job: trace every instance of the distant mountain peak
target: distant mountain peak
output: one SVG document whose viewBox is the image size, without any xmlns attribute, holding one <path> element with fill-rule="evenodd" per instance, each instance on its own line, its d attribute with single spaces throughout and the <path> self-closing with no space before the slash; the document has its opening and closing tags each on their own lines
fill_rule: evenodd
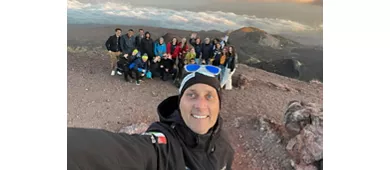
<svg viewBox="0 0 390 170">
<path fill-rule="evenodd" d="M 247 33 L 252 32 L 258 32 L 267 33 L 267 32 L 261 29 L 254 27 L 243 27 L 237 30 L 238 31 Z"/>
<path fill-rule="evenodd" d="M 240 46 L 244 44 L 242 43 L 246 43 L 247 44 L 243 46 L 249 46 L 252 48 L 269 47 L 275 49 L 281 50 L 290 47 L 297 47 L 301 45 L 298 43 L 278 35 L 270 34 L 263 30 L 255 27 L 243 27 L 239 29 L 234 31 L 230 34 L 230 38 L 231 42 L 236 42 L 240 44 Z M 257 47 L 255 46 L 258 45 Z"/>
<path fill-rule="evenodd" d="M 161 37 L 165 38 L 164 39 L 166 43 L 172 41 L 173 38 L 177 38 L 178 41 L 182 41 L 181 40 L 182 37 L 181 37 L 176 34 L 168 32 L 169 33 L 167 33 Z"/>
</svg>

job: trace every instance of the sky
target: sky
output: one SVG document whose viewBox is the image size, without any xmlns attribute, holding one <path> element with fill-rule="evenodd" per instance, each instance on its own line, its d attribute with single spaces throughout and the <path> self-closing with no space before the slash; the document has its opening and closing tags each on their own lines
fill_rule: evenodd
<svg viewBox="0 0 390 170">
<path fill-rule="evenodd" d="M 103 0 L 80 0 L 78 2 L 95 4 L 109 2 L 121 4 L 129 4 L 137 6 L 150 7 L 154 7 L 178 10 L 189 10 L 197 12 L 204 11 L 216 11 L 231 12 L 238 14 L 254 15 L 260 18 L 264 17 L 269 18 L 275 18 L 291 20 L 306 24 L 313 26 L 322 24 L 323 18 L 322 20 L 323 15 L 322 0 L 196 0 L 192 1 L 184 0 L 109 0 L 111 1 Z"/>
<path fill-rule="evenodd" d="M 196 0 L 192 1 L 182 0 L 86 0 L 68 0 L 68 23 L 72 24 L 77 23 L 111 24 L 130 25 L 142 25 L 189 30 L 197 31 L 204 30 L 216 30 L 223 31 L 239 29 L 244 26 L 253 26 L 275 34 L 286 35 L 290 37 L 314 38 L 318 42 L 322 42 L 322 20 L 323 13 L 322 0 Z"/>
</svg>

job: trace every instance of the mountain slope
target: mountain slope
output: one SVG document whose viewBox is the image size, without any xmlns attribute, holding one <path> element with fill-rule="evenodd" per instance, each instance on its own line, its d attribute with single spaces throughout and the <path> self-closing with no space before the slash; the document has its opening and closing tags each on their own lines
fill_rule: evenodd
<svg viewBox="0 0 390 170">
<path fill-rule="evenodd" d="M 220 114 L 224 119 L 224 129 L 229 132 L 233 147 L 236 152 L 233 169 L 255 170 L 260 169 L 282 169 L 287 170 L 291 169 L 288 153 L 285 148 L 286 144 L 281 135 L 279 129 L 282 125 L 284 113 L 289 102 L 293 100 L 301 100 L 318 104 L 322 106 L 322 84 L 304 82 L 270 73 L 263 70 L 239 64 L 234 77 L 235 81 L 238 75 L 243 74 L 250 80 L 248 85 L 243 89 L 235 88 L 231 91 L 222 91 L 222 109 Z M 161 101 L 169 96 L 178 94 L 178 89 L 170 82 L 163 82 L 158 79 L 154 80 L 146 80 L 139 86 L 124 81 L 122 76 L 109 76 L 109 61 L 104 49 L 100 47 L 86 46 L 76 48 L 68 43 L 67 69 L 68 88 L 67 107 L 68 127 L 102 128 L 111 131 L 116 132 L 123 127 L 136 124 L 149 124 L 159 119 L 155 109 Z"/>
<path fill-rule="evenodd" d="M 322 81 L 322 67 L 323 63 L 322 50 L 312 47 L 305 46 L 299 43 L 283 37 L 279 35 L 270 34 L 263 30 L 252 27 L 245 27 L 231 32 L 229 39 L 231 44 L 235 46 L 238 50 L 237 51 L 241 62 L 257 68 L 260 68 L 270 72 L 276 73 L 281 75 L 301 80 L 308 81 L 315 79 Z M 290 72 L 286 70 L 292 70 Z"/>
</svg>

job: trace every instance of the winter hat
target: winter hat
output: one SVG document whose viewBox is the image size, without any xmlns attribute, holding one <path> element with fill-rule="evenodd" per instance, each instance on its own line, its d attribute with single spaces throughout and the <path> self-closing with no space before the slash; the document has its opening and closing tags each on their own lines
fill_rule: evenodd
<svg viewBox="0 0 390 170">
<path fill-rule="evenodd" d="M 215 88 L 217 92 L 219 98 L 220 104 L 220 108 L 221 106 L 220 85 L 220 84 L 219 80 L 215 77 L 211 77 L 198 72 L 193 72 L 185 76 L 181 83 L 179 90 L 179 102 L 185 90 L 191 86 L 195 84 L 201 83 L 202 84 L 206 84 L 210 86 Z"/>
<path fill-rule="evenodd" d="M 139 51 L 136 49 L 134 49 L 132 53 L 132 55 L 136 55 Z"/>
<path fill-rule="evenodd" d="M 148 57 L 146 53 L 142 56 L 142 59 L 148 59 Z"/>
</svg>

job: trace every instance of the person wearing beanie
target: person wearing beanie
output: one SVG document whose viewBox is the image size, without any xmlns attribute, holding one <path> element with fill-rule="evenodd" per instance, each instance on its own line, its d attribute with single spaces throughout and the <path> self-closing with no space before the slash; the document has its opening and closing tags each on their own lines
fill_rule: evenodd
<svg viewBox="0 0 390 170">
<path fill-rule="evenodd" d="M 136 85 L 140 85 L 140 78 L 144 76 L 145 76 L 146 72 L 147 74 L 148 69 L 148 65 L 147 60 L 148 62 L 148 58 L 147 54 L 145 54 L 140 58 L 138 58 L 133 61 L 128 67 L 129 68 L 125 70 L 124 78 L 125 76 L 125 81 L 129 82 L 128 76 L 130 76 L 133 80 L 132 72 L 134 72 L 136 76 Z"/>
<path fill-rule="evenodd" d="M 122 73 L 124 73 L 127 68 L 135 59 L 140 58 L 140 52 L 136 49 L 135 48 L 131 54 L 128 54 L 124 53 L 120 54 L 119 59 L 117 63 L 117 75 L 122 75 Z"/>
<path fill-rule="evenodd" d="M 160 120 L 151 124 L 145 133 L 131 135 L 123 133 L 115 133 L 104 130 L 96 129 L 74 128 L 68 128 L 67 147 L 68 170 L 79 169 L 122 169 L 163 170 L 167 169 L 172 170 L 183 170 L 187 169 L 196 170 L 231 170 L 233 161 L 234 151 L 223 128 L 223 120 L 220 114 L 221 106 L 220 84 L 216 76 L 211 75 L 201 72 L 191 72 L 185 76 L 180 86 L 178 95 L 168 97 L 157 106 L 158 114 Z"/>
<path fill-rule="evenodd" d="M 132 53 L 132 56 L 137 56 L 141 54 L 138 50 L 139 49 L 134 49 Z"/>
</svg>

